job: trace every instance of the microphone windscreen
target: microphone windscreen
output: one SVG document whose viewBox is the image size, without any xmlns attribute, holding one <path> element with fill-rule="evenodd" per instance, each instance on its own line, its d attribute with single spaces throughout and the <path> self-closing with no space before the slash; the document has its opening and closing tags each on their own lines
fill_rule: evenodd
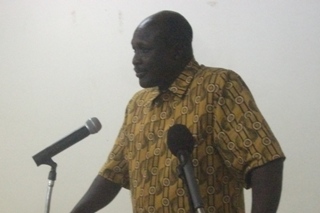
<svg viewBox="0 0 320 213">
<path fill-rule="evenodd" d="M 180 151 L 186 151 L 190 154 L 192 153 L 194 146 L 194 139 L 191 133 L 188 128 L 184 125 L 180 124 L 176 124 L 169 128 L 167 138 L 167 143 L 169 148 L 173 155 L 177 156 L 177 153 Z"/>
<path fill-rule="evenodd" d="M 90 134 L 93 134 L 98 132 L 98 130 L 99 132 L 102 126 L 100 122 L 96 117 L 91 117 L 93 118 L 88 119 L 85 126 L 87 126 L 85 127 L 89 130 Z"/>
</svg>

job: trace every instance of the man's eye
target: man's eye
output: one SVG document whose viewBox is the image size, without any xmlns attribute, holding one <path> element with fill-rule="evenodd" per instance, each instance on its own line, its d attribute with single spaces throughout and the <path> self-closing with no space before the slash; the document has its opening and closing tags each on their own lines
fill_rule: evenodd
<svg viewBox="0 0 320 213">
<path fill-rule="evenodd" d="M 140 50 L 142 51 L 141 52 L 143 53 L 147 53 L 151 50 L 149 48 L 145 48 Z"/>
</svg>

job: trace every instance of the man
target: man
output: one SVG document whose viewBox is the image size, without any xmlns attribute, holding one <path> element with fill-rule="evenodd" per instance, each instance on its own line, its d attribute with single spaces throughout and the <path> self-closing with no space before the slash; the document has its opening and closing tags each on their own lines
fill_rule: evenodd
<svg viewBox="0 0 320 213">
<path fill-rule="evenodd" d="M 136 93 L 128 104 L 124 121 L 118 137 L 107 161 L 85 195 L 74 208 L 73 213 L 87 212 L 94 212 L 102 208 L 112 201 L 122 187 L 130 189 L 132 200 L 133 212 L 138 213 L 150 212 L 165 213 L 172 213 L 193 212 L 188 195 L 188 191 L 183 182 L 178 176 L 176 169 L 179 163 L 176 157 L 172 155 L 167 146 L 167 130 L 175 124 L 183 124 L 189 129 L 195 139 L 195 147 L 192 153 L 194 173 L 198 183 L 204 205 L 205 212 L 245 212 L 244 207 L 243 188 L 252 188 L 252 213 L 276 212 L 280 198 L 281 190 L 284 155 L 276 139 L 259 111 L 249 90 L 239 76 L 232 71 L 219 68 L 211 68 L 198 64 L 194 58 L 192 48 L 192 28 L 184 17 L 175 12 L 167 11 L 162 11 L 147 18 L 139 24 L 133 35 L 132 46 L 134 50 L 133 65 L 140 84 L 144 89 Z"/>
</svg>

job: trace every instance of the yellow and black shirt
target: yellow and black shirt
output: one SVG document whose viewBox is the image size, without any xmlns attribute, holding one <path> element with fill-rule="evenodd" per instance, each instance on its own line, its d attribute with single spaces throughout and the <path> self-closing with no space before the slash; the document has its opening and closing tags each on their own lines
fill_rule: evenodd
<svg viewBox="0 0 320 213">
<path fill-rule="evenodd" d="M 190 130 L 196 142 L 192 155 L 195 176 L 199 185 L 206 212 L 235 212 L 244 213 L 244 205 L 243 188 L 249 187 L 246 182 L 246 175 L 254 168 L 276 159 L 285 157 L 280 146 L 260 112 L 249 90 L 239 75 L 232 71 L 220 68 L 212 68 L 200 65 L 193 59 L 168 90 L 160 92 L 157 88 L 144 89 L 136 93 L 128 104 L 123 124 L 117 139 L 107 161 L 100 171 L 100 175 L 131 190 L 133 213 L 186 213 L 190 211 L 188 192 L 178 175 L 176 169 L 179 163 L 176 157 L 172 155 L 167 146 L 167 130 L 175 124 L 183 124 Z"/>
</svg>

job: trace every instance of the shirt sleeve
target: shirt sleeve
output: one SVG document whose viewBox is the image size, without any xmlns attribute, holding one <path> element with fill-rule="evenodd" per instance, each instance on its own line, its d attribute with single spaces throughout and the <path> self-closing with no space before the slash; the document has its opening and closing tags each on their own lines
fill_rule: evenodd
<svg viewBox="0 0 320 213">
<path fill-rule="evenodd" d="M 246 180 L 247 175 L 252 169 L 263 165 L 276 159 L 284 158 L 284 154 L 278 142 L 266 121 L 260 112 L 249 89 L 239 75 L 232 71 L 222 72 L 218 81 L 221 93 L 217 101 L 215 112 L 215 144 L 225 164 L 232 172 L 236 177 L 243 181 L 246 188 L 248 188 Z"/>
<path fill-rule="evenodd" d="M 127 108 L 124 121 L 114 145 L 106 161 L 102 167 L 99 172 L 99 175 L 109 180 L 121 185 L 123 187 L 128 189 L 130 184 L 129 182 L 128 165 L 126 154 L 126 146 L 127 142 L 126 131 L 126 120 L 128 108 Z"/>
</svg>

